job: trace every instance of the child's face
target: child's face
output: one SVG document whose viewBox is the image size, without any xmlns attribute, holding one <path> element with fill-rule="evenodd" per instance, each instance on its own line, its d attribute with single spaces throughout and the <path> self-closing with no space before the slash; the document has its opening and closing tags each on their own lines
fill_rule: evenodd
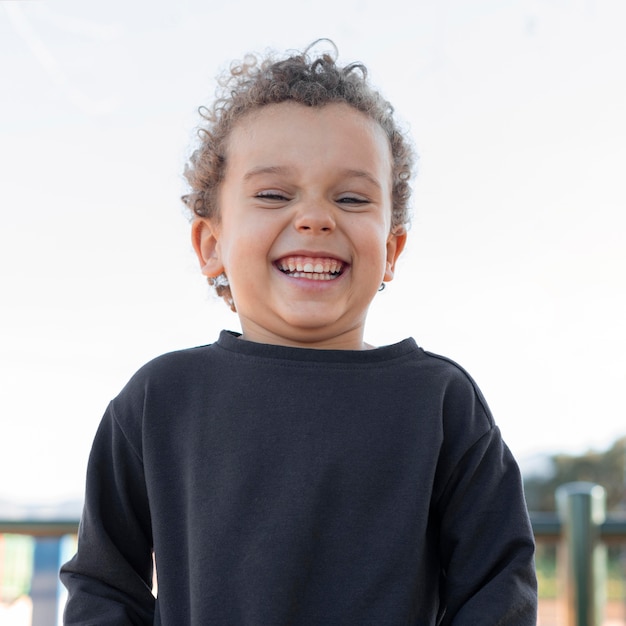
<svg viewBox="0 0 626 626">
<path fill-rule="evenodd" d="M 395 262 L 405 243 L 405 234 L 390 233 L 392 186 L 391 154 L 387 137 L 377 123 L 347 104 L 334 103 L 315 109 L 291 102 L 265 106 L 241 119 L 233 129 L 227 145 L 227 165 L 219 196 L 219 220 L 197 219 L 193 227 L 193 242 L 205 276 L 227 275 L 245 339 L 274 344 L 323 348 L 363 349 L 364 325 L 368 308 L 382 281 L 392 280 Z"/>
</svg>

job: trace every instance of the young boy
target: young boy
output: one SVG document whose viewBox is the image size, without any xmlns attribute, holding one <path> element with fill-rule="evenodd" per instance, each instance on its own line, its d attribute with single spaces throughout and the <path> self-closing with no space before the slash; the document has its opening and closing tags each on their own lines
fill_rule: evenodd
<svg viewBox="0 0 626 626">
<path fill-rule="evenodd" d="M 184 199 L 193 213 L 192 239 L 203 273 L 239 316 L 243 335 L 223 331 L 215 344 L 161 356 L 142 368 L 107 409 L 93 445 L 77 554 L 61 571 L 69 592 L 65 624 L 143 624 L 241 626 L 535 625 L 536 585 L 533 564 L 534 545 L 517 468 L 475 383 L 457 364 L 419 349 L 412 338 L 377 349 L 363 341 L 367 309 L 382 284 L 393 279 L 396 262 L 405 244 L 413 151 L 393 119 L 391 106 L 368 85 L 363 65 L 338 66 L 328 53 L 313 59 L 309 50 L 281 60 L 248 61 L 232 69 L 212 110 L 204 110 L 205 124 L 186 174 L 192 190 Z M 153 597 L 153 554 L 158 574 L 158 596 Z"/>
</svg>

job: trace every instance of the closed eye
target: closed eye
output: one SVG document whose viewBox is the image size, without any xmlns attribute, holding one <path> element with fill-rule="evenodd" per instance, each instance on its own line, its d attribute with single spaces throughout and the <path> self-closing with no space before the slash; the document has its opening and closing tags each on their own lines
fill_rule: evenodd
<svg viewBox="0 0 626 626">
<path fill-rule="evenodd" d="M 338 199 L 337 201 L 339 204 L 348 205 L 360 206 L 361 205 L 368 204 L 371 202 L 367 199 L 359 196 L 345 196 Z"/>
<path fill-rule="evenodd" d="M 255 194 L 256 199 L 257 198 L 270 200 L 281 201 L 287 201 L 289 198 L 282 193 L 278 191 L 271 190 L 269 191 L 265 191 Z"/>
</svg>

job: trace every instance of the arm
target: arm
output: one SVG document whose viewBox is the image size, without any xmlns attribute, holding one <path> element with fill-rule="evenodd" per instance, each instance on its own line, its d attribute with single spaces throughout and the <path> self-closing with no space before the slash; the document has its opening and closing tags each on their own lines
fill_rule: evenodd
<svg viewBox="0 0 626 626">
<path fill-rule="evenodd" d="M 443 602 L 447 607 L 441 625 L 468 626 L 478 624 L 517 626 L 535 626 L 537 617 L 537 597 L 534 564 L 534 540 L 528 517 L 518 468 L 510 452 L 502 440 L 498 429 L 493 425 L 462 457 L 449 477 L 438 504 L 441 531 L 440 549 L 444 565 Z"/>
<path fill-rule="evenodd" d="M 152 580 L 152 542 L 149 510 L 140 451 L 131 441 L 115 419 L 113 409 L 110 405 L 102 421 L 93 444 L 88 466 L 85 504 L 79 530 L 77 554 L 61 568 L 61 578 L 69 592 L 64 618 L 64 624 L 83 625 L 92 624 L 118 626 L 134 624 L 152 624 L 154 615 L 154 598 L 151 592 Z"/>
</svg>

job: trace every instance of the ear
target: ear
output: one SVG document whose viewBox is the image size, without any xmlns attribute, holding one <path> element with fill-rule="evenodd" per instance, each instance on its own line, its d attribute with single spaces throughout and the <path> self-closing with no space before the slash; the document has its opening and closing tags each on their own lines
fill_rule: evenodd
<svg viewBox="0 0 626 626">
<path fill-rule="evenodd" d="M 404 248 L 406 243 L 407 235 L 406 230 L 399 228 L 390 233 L 388 237 L 386 246 L 387 254 L 386 266 L 383 281 L 386 282 L 393 281 L 396 262 Z"/>
<path fill-rule="evenodd" d="M 219 228 L 211 219 L 196 217 L 192 224 L 192 244 L 197 256 L 200 266 L 202 274 L 207 277 L 217 277 L 225 271 L 220 258 L 218 242 Z"/>
</svg>

